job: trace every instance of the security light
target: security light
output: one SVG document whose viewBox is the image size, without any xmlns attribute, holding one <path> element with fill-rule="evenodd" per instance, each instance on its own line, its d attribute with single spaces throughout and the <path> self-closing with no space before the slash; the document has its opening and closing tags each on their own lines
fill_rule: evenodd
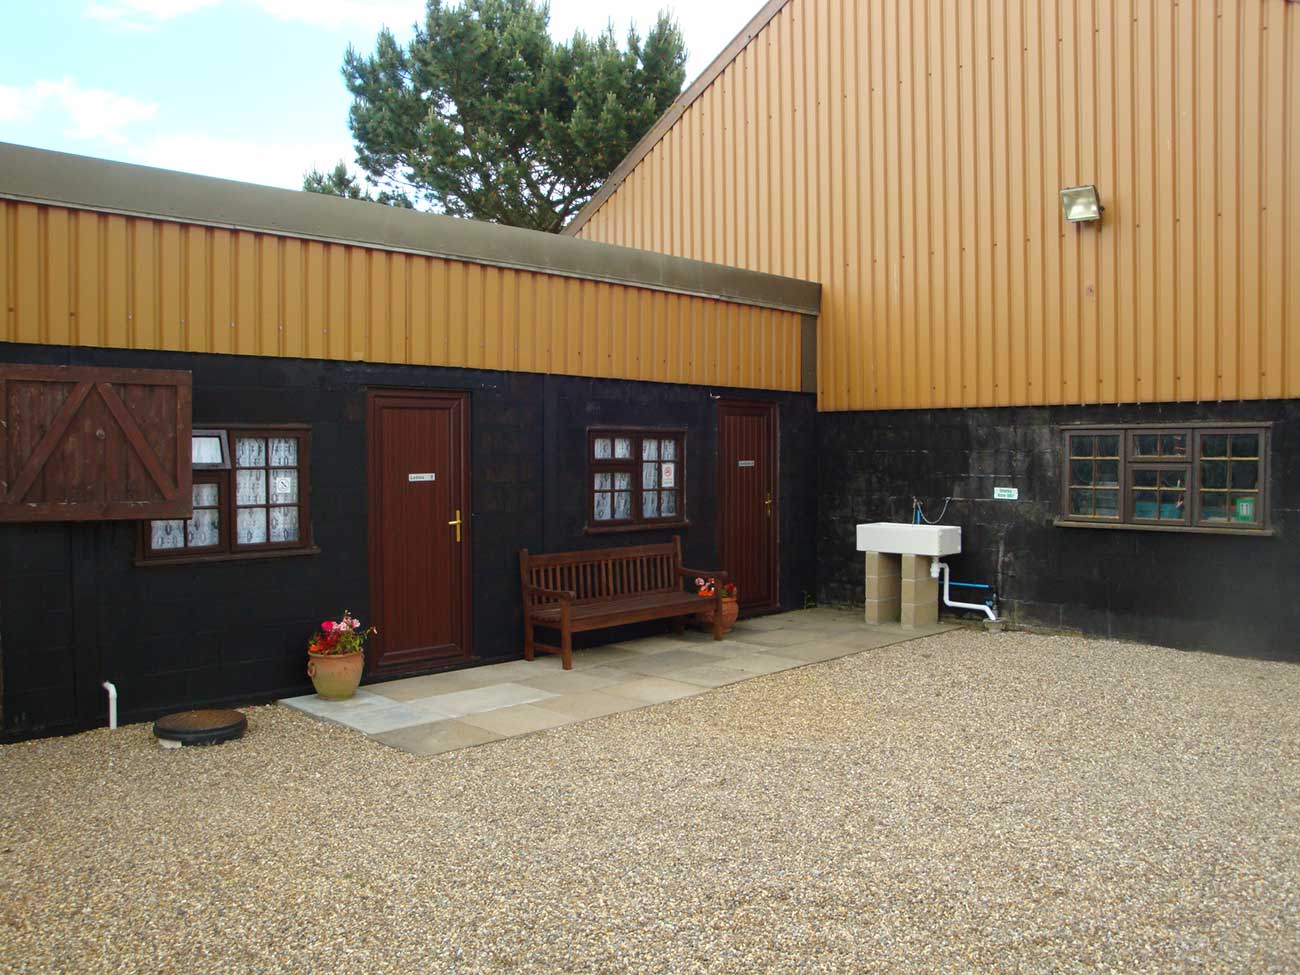
<svg viewBox="0 0 1300 975">
<path fill-rule="evenodd" d="M 1090 184 L 1062 189 L 1060 193 L 1065 219 L 1071 222 L 1090 222 L 1100 220 L 1103 210 L 1096 187 Z"/>
</svg>

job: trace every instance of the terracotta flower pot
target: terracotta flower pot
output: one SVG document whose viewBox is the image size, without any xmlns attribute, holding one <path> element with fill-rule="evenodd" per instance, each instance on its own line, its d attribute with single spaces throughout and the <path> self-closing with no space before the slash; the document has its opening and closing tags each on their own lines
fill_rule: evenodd
<svg viewBox="0 0 1300 975">
<path fill-rule="evenodd" d="M 739 609 L 737 599 L 730 597 L 724 597 L 722 601 L 722 633 L 725 634 L 731 631 L 738 617 Z M 698 625 L 703 629 L 712 630 L 714 613 L 713 602 L 709 599 L 707 608 L 696 614 L 695 619 Z"/>
<path fill-rule="evenodd" d="M 307 671 L 319 696 L 329 700 L 341 700 L 350 698 L 355 694 L 364 670 L 364 650 L 346 654 L 321 654 L 309 652 Z"/>
</svg>

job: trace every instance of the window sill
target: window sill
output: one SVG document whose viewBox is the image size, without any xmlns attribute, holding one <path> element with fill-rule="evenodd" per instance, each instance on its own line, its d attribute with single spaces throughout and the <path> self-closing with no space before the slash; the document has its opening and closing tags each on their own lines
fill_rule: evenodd
<svg viewBox="0 0 1300 975">
<path fill-rule="evenodd" d="M 588 535 L 621 534 L 620 533 L 686 529 L 692 525 L 688 518 L 676 521 L 656 523 L 642 523 L 627 525 L 599 526 L 588 526 L 584 528 L 584 533 Z"/>
<path fill-rule="evenodd" d="M 133 563 L 135 567 L 144 568 L 262 560 L 317 555 L 321 550 L 315 546 L 293 549 L 211 554 L 196 554 L 171 558 L 136 558 Z"/>
<path fill-rule="evenodd" d="M 1078 529 L 1093 529 L 1148 532 L 1176 534 L 1194 534 L 1257 538 L 1262 537 L 1275 537 L 1275 532 L 1268 528 L 1225 528 L 1194 526 L 1164 526 L 1126 523 L 1082 522 L 1057 517 L 1054 521 L 1055 527 Z"/>
</svg>

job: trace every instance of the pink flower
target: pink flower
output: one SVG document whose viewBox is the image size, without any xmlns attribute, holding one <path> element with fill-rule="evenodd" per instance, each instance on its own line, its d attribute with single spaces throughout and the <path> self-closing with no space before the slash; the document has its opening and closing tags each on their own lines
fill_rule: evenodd
<svg viewBox="0 0 1300 975">
<path fill-rule="evenodd" d="M 321 623 L 321 627 L 322 631 L 328 633 L 335 629 L 335 622 L 327 620 Z"/>
<path fill-rule="evenodd" d="M 701 577 L 697 577 L 695 583 L 699 588 L 705 584 L 705 580 Z"/>
</svg>

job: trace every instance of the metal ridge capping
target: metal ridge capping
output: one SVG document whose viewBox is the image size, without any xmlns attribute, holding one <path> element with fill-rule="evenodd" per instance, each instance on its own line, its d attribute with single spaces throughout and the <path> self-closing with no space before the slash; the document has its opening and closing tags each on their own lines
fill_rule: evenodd
<svg viewBox="0 0 1300 975">
<path fill-rule="evenodd" d="M 575 238 L 310 193 L 129 164 L 0 142 L 0 198 L 342 243 L 712 298 L 812 315 L 819 312 L 821 284 Z"/>
</svg>

